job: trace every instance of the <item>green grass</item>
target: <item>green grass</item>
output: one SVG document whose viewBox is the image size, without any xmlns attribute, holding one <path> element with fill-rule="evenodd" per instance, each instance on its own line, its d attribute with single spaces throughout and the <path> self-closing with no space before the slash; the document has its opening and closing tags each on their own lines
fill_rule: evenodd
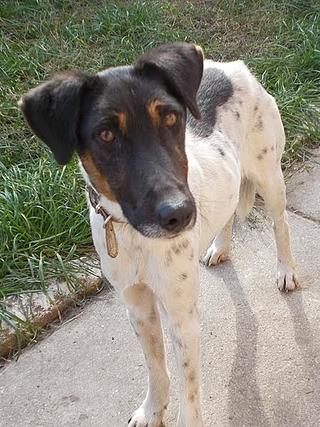
<svg viewBox="0 0 320 427">
<path fill-rule="evenodd" d="M 0 221 L 1 225 L 0 244 L 0 298 L 28 291 L 45 290 L 49 278 L 60 277 L 70 280 L 74 272 L 72 261 L 92 248 L 87 215 L 81 180 L 75 162 L 63 169 L 57 167 L 47 149 L 32 135 L 17 108 L 17 101 L 21 94 L 57 71 L 68 69 L 81 69 L 92 72 L 111 66 L 130 63 L 145 50 L 164 42 L 183 40 L 202 45 L 207 56 L 219 60 L 244 59 L 278 101 L 288 137 L 284 163 L 286 167 L 304 155 L 306 148 L 319 143 L 320 55 L 319 36 L 320 18 L 320 2 L 299 0 L 283 1 L 251 0 L 207 2 L 200 1 L 117 1 L 27 0 L 21 1 L 10 0 L 0 2 L 0 154 Z M 10 319 L 10 314 L 2 310 L 2 319 Z"/>
<path fill-rule="evenodd" d="M 0 271 L 0 277 L 4 279 L 6 286 L 0 288 L 0 296 L 6 296 L 14 294 L 22 290 L 27 290 L 45 286 L 45 278 L 61 276 L 68 268 L 62 266 L 66 260 L 72 260 L 77 248 L 77 253 L 88 251 L 91 246 L 91 241 L 87 219 L 87 214 L 84 197 L 79 196 L 79 173 L 75 173 L 74 168 L 62 168 L 54 167 L 48 158 L 34 160 L 31 169 L 29 164 L 14 166 L 9 169 L 0 165 L 0 171 L 4 191 L 0 194 L 1 200 L 3 226 L 0 241 L 1 260 Z"/>
</svg>

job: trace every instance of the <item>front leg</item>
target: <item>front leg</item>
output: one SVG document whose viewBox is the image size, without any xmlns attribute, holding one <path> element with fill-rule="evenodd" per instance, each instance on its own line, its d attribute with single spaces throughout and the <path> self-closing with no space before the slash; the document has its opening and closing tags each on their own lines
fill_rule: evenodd
<svg viewBox="0 0 320 427">
<path fill-rule="evenodd" d="M 199 318 L 197 306 L 198 292 L 198 275 L 194 275 L 189 273 L 185 273 L 180 275 L 176 283 L 171 283 L 169 292 L 162 301 L 167 319 L 169 328 L 173 343 L 176 356 L 180 388 L 180 402 L 178 423 L 178 427 L 203 427 L 200 403 L 200 391 L 199 352 Z"/>
<path fill-rule="evenodd" d="M 149 373 L 148 387 L 148 391 L 145 399 L 141 406 L 136 410 L 129 422 L 129 427 L 161 427 L 164 412 L 168 404 L 169 381 L 166 364 L 164 349 L 163 336 L 156 299 L 149 287 L 143 284 L 138 284 L 128 288 L 123 291 L 123 298 L 128 309 L 128 315 L 130 322 L 141 345 L 144 353 Z"/>
</svg>

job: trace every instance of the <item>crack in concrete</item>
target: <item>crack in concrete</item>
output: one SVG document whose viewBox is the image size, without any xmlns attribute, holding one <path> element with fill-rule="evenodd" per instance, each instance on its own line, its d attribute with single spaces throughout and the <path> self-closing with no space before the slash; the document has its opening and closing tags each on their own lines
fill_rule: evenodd
<svg viewBox="0 0 320 427">
<path fill-rule="evenodd" d="M 299 210 L 292 207 L 287 207 L 286 210 L 296 215 L 313 222 L 314 223 L 318 225 L 320 225 L 320 219 L 318 219 Z"/>
</svg>

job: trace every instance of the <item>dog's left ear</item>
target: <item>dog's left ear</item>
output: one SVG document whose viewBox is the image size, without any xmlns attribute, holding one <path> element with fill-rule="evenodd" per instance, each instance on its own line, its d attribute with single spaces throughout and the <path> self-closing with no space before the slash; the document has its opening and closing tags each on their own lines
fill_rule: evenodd
<svg viewBox="0 0 320 427">
<path fill-rule="evenodd" d="M 198 46 L 193 44 L 183 43 L 174 43 L 172 44 L 162 45 L 149 51 L 140 57 L 135 64 L 135 68 L 140 72 L 150 73 L 155 72 L 160 72 L 169 88 L 189 109 L 195 118 L 199 119 L 201 116 L 197 105 L 196 96 L 202 78 L 203 70 L 203 50 Z"/>
</svg>

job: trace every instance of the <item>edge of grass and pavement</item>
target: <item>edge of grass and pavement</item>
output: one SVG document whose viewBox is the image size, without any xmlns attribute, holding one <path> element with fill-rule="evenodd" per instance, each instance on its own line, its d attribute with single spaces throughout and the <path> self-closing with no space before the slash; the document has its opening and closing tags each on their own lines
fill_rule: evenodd
<svg viewBox="0 0 320 427">
<path fill-rule="evenodd" d="M 36 338 L 41 328 L 34 320 L 34 314 L 26 317 L 20 313 L 28 313 L 28 304 L 23 302 L 23 311 L 17 312 L 15 308 L 22 301 L 30 301 L 30 295 L 49 295 L 49 283 L 65 283 L 69 294 L 67 300 L 74 300 L 77 294 L 83 295 L 78 278 L 98 274 L 90 261 L 79 264 L 81 257 L 90 255 L 93 251 L 82 181 L 75 161 L 62 169 L 56 166 L 49 152 L 28 129 L 17 108 L 17 102 L 21 94 L 56 72 L 67 69 L 80 69 L 92 72 L 111 66 L 131 63 L 142 52 L 161 43 L 180 40 L 201 44 L 207 56 L 222 61 L 243 59 L 278 102 L 287 135 L 287 143 L 283 164 L 287 171 L 296 163 L 309 157 L 311 148 L 319 144 L 320 61 L 319 30 L 320 24 L 319 1 L 293 0 L 289 3 L 285 1 L 163 1 L 117 1 L 113 2 L 57 0 L 13 1 L 0 3 L 0 33 L 2 42 L 0 49 L 0 153 L 0 341 L 2 332 L 12 328 L 18 342 L 24 343 Z M 57 303 L 50 304 L 54 311 Z M 63 304 L 56 315 L 62 311 Z"/>
</svg>

